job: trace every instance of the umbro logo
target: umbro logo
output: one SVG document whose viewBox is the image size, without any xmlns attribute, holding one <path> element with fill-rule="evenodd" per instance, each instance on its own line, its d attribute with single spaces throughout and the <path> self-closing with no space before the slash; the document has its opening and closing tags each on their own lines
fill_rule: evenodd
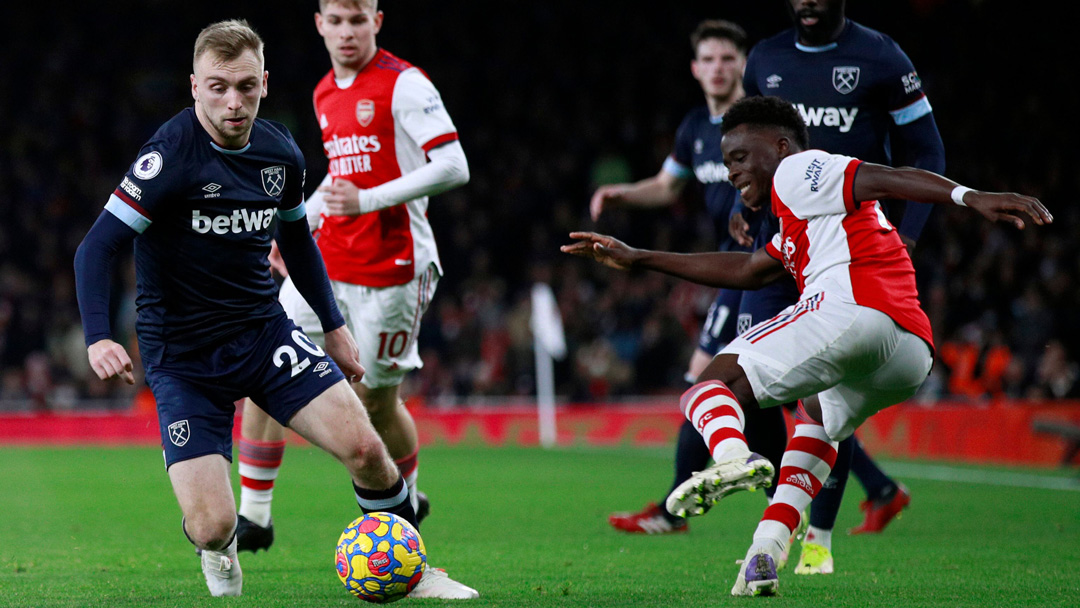
<svg viewBox="0 0 1080 608">
<path fill-rule="evenodd" d="M 210 183 L 202 187 L 202 190 L 206 192 L 203 198 L 216 198 L 220 196 L 218 192 L 222 187 L 221 185 L 214 183 Z"/>
<path fill-rule="evenodd" d="M 808 473 L 796 473 L 788 476 L 783 482 L 790 484 L 800 487 L 810 495 L 814 493 L 812 481 Z"/>
<path fill-rule="evenodd" d="M 772 74 L 766 78 L 766 87 L 771 89 L 775 88 L 779 88 L 782 81 L 782 77 L 776 74 Z"/>
<path fill-rule="evenodd" d="M 332 371 L 328 362 L 322 361 L 314 366 L 312 371 L 316 374 L 321 378 L 328 374 Z"/>
</svg>

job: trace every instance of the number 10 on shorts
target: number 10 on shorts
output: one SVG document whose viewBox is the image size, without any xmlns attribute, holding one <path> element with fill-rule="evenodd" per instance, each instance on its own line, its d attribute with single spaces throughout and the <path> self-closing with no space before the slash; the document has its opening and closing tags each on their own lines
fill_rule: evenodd
<svg viewBox="0 0 1080 608">
<path fill-rule="evenodd" d="M 408 343 L 408 333 L 404 331 L 399 331 L 392 334 L 388 332 L 380 332 L 379 337 L 379 347 L 377 359 L 391 358 L 395 358 L 402 355 Z"/>
</svg>

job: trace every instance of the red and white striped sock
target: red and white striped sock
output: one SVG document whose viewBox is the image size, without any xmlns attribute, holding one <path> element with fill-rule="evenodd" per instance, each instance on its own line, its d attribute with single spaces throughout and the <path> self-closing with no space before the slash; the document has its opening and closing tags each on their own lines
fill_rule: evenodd
<svg viewBox="0 0 1080 608">
<path fill-rule="evenodd" d="M 783 456 L 778 477 L 779 481 L 772 503 L 767 507 L 754 535 L 754 545 L 768 541 L 775 542 L 780 548 L 784 547 L 793 530 L 799 525 L 801 514 L 810 504 L 827 478 L 836 460 L 838 442 L 831 441 L 821 424 L 799 420 L 796 424 L 794 434 Z"/>
<path fill-rule="evenodd" d="M 248 439 L 241 437 L 239 444 L 239 470 L 241 481 L 240 505 L 238 513 L 259 526 L 265 527 L 270 524 L 273 486 L 282 463 L 286 441 L 267 442 Z"/>
<path fill-rule="evenodd" d="M 418 508 L 418 500 L 416 487 L 416 483 L 418 475 L 418 448 L 410 455 L 400 459 L 396 459 L 395 462 L 408 488 L 410 500 L 415 512 Z"/>
<path fill-rule="evenodd" d="M 742 409 L 734 394 L 722 381 L 710 380 L 695 385 L 682 394 L 680 408 L 704 439 L 714 460 L 720 462 L 737 458 L 747 458 L 750 454 L 744 434 L 745 417 Z"/>
</svg>

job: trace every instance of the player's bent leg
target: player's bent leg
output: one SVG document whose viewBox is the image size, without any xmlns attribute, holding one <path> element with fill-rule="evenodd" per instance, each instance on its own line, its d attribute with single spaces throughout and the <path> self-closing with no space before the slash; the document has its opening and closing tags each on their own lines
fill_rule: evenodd
<svg viewBox="0 0 1080 608">
<path fill-rule="evenodd" d="M 238 561 L 235 535 L 236 517 L 231 486 L 229 480 L 229 462 L 220 454 L 211 454 L 173 463 L 167 471 L 184 518 L 183 525 L 185 535 L 200 551 L 201 565 L 208 588 L 213 596 L 240 596 L 242 591 L 242 572 Z"/>
<path fill-rule="evenodd" d="M 725 496 L 734 492 L 767 487 L 774 475 L 774 467 L 766 458 L 750 452 L 744 435 L 745 421 L 744 407 L 757 407 L 757 401 L 735 356 L 721 354 L 714 359 L 702 374 L 702 381 L 684 393 L 680 402 L 681 409 L 702 435 L 713 457 L 714 464 L 693 476 L 674 490 L 667 499 L 667 509 L 676 515 L 701 515 Z"/>
<path fill-rule="evenodd" d="M 364 512 L 382 511 L 401 516 L 413 526 L 417 526 L 415 513 L 403 478 L 392 461 L 386 448 L 372 426 L 366 412 L 356 395 L 344 379 L 324 391 L 295 413 L 289 421 L 289 426 L 302 437 L 331 454 L 345 465 L 350 473 L 357 502 Z"/>
<path fill-rule="evenodd" d="M 355 482 L 363 487 L 379 490 L 391 488 L 400 476 L 385 446 L 375 431 L 365 410 L 345 380 L 332 386 L 298 411 L 289 422 L 289 427 L 310 442 L 331 454 L 345 465 L 352 475 Z"/>
<path fill-rule="evenodd" d="M 280 469 L 285 448 L 285 429 L 250 399 L 244 399 L 241 427 L 242 431 L 238 446 L 239 455 L 238 459 L 241 490 L 238 512 L 237 535 L 238 550 L 256 552 L 260 549 L 266 550 L 273 544 L 274 532 L 271 510 L 274 484 Z"/>
</svg>

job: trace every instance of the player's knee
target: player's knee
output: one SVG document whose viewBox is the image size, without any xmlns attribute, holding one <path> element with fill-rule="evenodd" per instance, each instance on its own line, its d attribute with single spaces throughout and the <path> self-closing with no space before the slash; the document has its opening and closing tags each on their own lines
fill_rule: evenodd
<svg viewBox="0 0 1080 608">
<path fill-rule="evenodd" d="M 224 513 L 218 514 L 204 513 L 184 519 L 184 531 L 190 541 L 199 549 L 220 550 L 227 546 L 234 534 L 237 520 L 235 513 Z"/>
<path fill-rule="evenodd" d="M 350 472 L 359 477 L 365 477 L 372 472 L 381 468 L 387 456 L 384 446 L 376 434 L 372 433 L 369 436 L 358 438 L 348 451 L 343 461 Z"/>
<path fill-rule="evenodd" d="M 704 369 L 697 379 L 698 384 L 712 380 L 723 382 L 734 395 L 742 407 L 756 407 L 757 402 L 750 384 L 743 369 L 738 363 L 738 355 L 722 354 L 713 358 L 712 362 Z"/>
</svg>

